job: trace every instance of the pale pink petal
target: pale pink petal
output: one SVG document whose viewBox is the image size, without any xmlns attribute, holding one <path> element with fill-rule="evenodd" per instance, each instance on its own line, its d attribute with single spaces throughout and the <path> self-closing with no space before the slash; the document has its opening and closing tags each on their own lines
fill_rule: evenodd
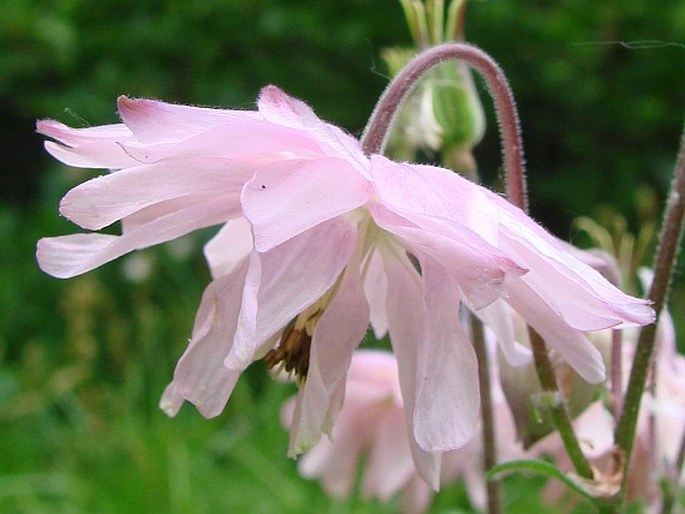
<svg viewBox="0 0 685 514">
<path fill-rule="evenodd" d="M 322 431 L 329 432 L 340 406 L 335 403 L 335 393 L 344 384 L 354 351 L 365 335 L 369 322 L 369 308 L 365 298 L 359 272 L 359 261 L 352 260 L 345 270 L 342 281 L 334 298 L 316 325 L 311 342 L 309 368 L 306 381 L 300 393 L 301 401 L 300 417 L 294 418 L 289 454 L 299 454 L 312 447 L 319 439 Z"/>
<path fill-rule="evenodd" d="M 265 119 L 273 123 L 309 133 L 314 139 L 318 141 L 325 153 L 345 158 L 356 166 L 358 170 L 367 178 L 368 159 L 364 155 L 360 147 L 359 141 L 348 135 L 338 128 L 319 119 L 311 108 L 303 102 L 287 95 L 276 86 L 267 86 L 261 91 L 258 103 L 258 109 Z"/>
<path fill-rule="evenodd" d="M 276 86 L 270 85 L 263 88 L 260 93 L 257 104 L 259 113 L 269 122 L 284 126 L 298 129 L 315 128 L 323 123 L 309 106 L 305 103 L 297 99 L 286 94 Z"/>
<path fill-rule="evenodd" d="M 552 236 L 516 207 L 492 192 L 484 192 L 500 210 L 501 244 L 520 258 L 525 260 L 524 265 L 533 269 L 537 265 L 542 264 L 541 273 L 548 272 L 554 274 L 555 279 L 545 284 L 545 288 L 540 287 L 539 294 L 545 296 L 547 303 L 557 304 L 556 308 L 567 318 L 570 325 L 581 330 L 596 330 L 610 327 L 625 327 L 648 324 L 654 321 L 654 313 L 649 301 L 640 299 L 627 295 L 607 281 L 595 270 L 567 251 L 567 244 Z M 585 305 L 590 309 L 590 305 L 599 305 L 599 312 L 595 316 L 584 318 L 584 315 L 564 310 L 564 306 L 578 309 Z M 612 324 L 601 326 L 602 317 L 610 318 Z M 599 317 L 597 324 L 587 321 Z M 594 328 L 588 328 L 591 323 Z M 558 287 L 563 283 L 565 287 Z"/>
<path fill-rule="evenodd" d="M 45 142 L 45 148 L 53 157 L 70 166 L 88 168 L 102 168 L 117 169 L 136 165 L 135 160 L 128 156 L 119 144 L 134 140 L 131 132 L 124 125 L 120 124 L 83 128 L 72 128 L 53 120 L 42 120 L 37 123 L 37 132 L 56 140 L 57 142 Z"/>
<path fill-rule="evenodd" d="M 374 426 L 379 414 L 378 409 L 367 401 L 358 401 L 350 400 L 344 411 L 342 411 L 333 436 L 333 442 L 323 439 L 301 459 L 299 468 L 301 473 L 307 477 L 319 477 L 327 493 L 336 497 L 344 497 L 350 494 L 355 483 L 357 472 L 357 466 L 363 450 L 368 443 L 369 435 Z M 298 416 L 297 405 L 294 416 Z"/>
<path fill-rule="evenodd" d="M 389 351 L 374 349 L 359 349 L 354 352 L 347 377 L 348 389 L 358 387 L 363 390 L 364 398 L 371 400 L 383 401 L 383 399 L 393 398 L 396 405 L 402 406 L 402 400 L 399 388 L 397 362 L 393 355 Z"/>
<path fill-rule="evenodd" d="M 396 236 L 408 250 L 418 258 L 422 255 L 429 256 L 441 264 L 462 290 L 474 308 L 482 308 L 498 298 L 503 292 L 505 275 L 509 273 L 519 275 L 526 272 L 496 249 L 491 247 L 476 235 L 466 231 L 457 237 L 445 231 L 433 232 L 417 227 L 402 217 L 375 203 L 368 206 L 377 225 Z"/>
<path fill-rule="evenodd" d="M 215 126 L 202 133 L 191 135 L 183 142 L 163 141 L 155 141 L 148 143 L 133 141 L 122 143 L 122 147 L 130 158 L 135 160 L 137 164 L 151 164 L 165 159 L 199 157 L 216 157 L 258 164 L 296 158 L 309 159 L 319 158 L 325 155 L 317 141 L 305 133 L 258 120 L 236 124 L 223 124 Z"/>
<path fill-rule="evenodd" d="M 473 312 L 483 323 L 486 329 L 492 331 L 507 362 L 512 366 L 517 367 L 525 365 L 530 363 L 532 358 L 532 352 L 527 348 L 515 340 L 515 330 L 513 322 L 513 317 L 515 314 L 503 299 L 498 299 L 491 304 L 479 310 L 473 310 Z"/>
<path fill-rule="evenodd" d="M 437 452 L 461 448 L 474 437 L 479 422 L 479 390 L 477 372 L 477 360 L 470 340 L 460 324 L 458 314 L 460 301 L 459 290 L 450 280 L 445 280 L 444 270 L 435 263 L 425 259 L 422 263 L 425 301 L 424 312 L 425 322 L 417 359 L 417 387 L 414 417 L 414 430 L 418 444 L 426 451 Z"/>
<path fill-rule="evenodd" d="M 581 249 L 574 246 L 562 240 L 559 240 L 565 250 L 577 259 L 597 271 L 611 283 L 618 286 L 620 285 L 621 277 L 621 273 L 616 258 L 608 252 L 597 248 Z"/>
<path fill-rule="evenodd" d="M 243 280 L 247 269 L 246 260 L 230 274 L 222 276 L 211 283 L 205 290 L 196 319 L 192 337 L 188 347 L 178 363 L 174 375 L 174 397 L 179 395 L 194 404 L 203 416 L 210 418 L 219 415 L 224 408 L 242 370 L 230 370 L 223 366 L 223 361 L 229 352 L 239 313 Z"/>
<path fill-rule="evenodd" d="M 230 273 L 240 262 L 248 256 L 253 249 L 253 239 L 251 226 L 245 217 L 241 216 L 227 221 L 219 231 L 204 247 L 204 254 L 213 277 L 216 278 L 222 275 Z"/>
<path fill-rule="evenodd" d="M 120 236 L 96 234 L 76 234 L 51 238 L 44 238 L 39 241 L 37 247 L 37 259 L 42 270 L 58 278 L 70 278 L 94 269 L 131 251 L 144 248 L 180 237 L 192 231 L 219 223 L 236 215 L 235 209 L 220 199 L 196 197 L 191 205 L 134 228 Z"/>
<path fill-rule="evenodd" d="M 341 440 L 337 438 L 335 447 L 328 439 L 323 439 L 300 459 L 298 469 L 301 475 L 306 478 L 319 478 L 326 493 L 333 497 L 342 498 L 350 495 L 356 478 L 356 470 L 357 460 L 361 451 L 361 437 L 357 437 Z"/>
<path fill-rule="evenodd" d="M 182 141 L 193 135 L 203 132 L 219 124 L 240 122 L 261 119 L 260 115 L 253 111 L 248 111 L 207 108 L 173 104 L 149 99 L 132 99 L 121 95 L 117 101 L 118 110 L 122 120 L 140 142 L 148 142 L 168 140 L 175 141 Z"/>
<path fill-rule="evenodd" d="M 403 514 L 424 514 L 428 510 L 433 496 L 433 492 L 429 486 L 419 477 L 415 477 L 404 489 L 401 500 L 401 508 Z"/>
<path fill-rule="evenodd" d="M 653 311 L 647 301 L 628 296 L 612 285 L 597 272 L 574 257 L 570 253 L 559 251 L 550 244 L 548 240 L 521 224 L 508 222 L 502 224 L 502 243 L 518 261 L 523 263 L 532 271 L 523 278 L 571 327 L 586 331 L 648 323 L 653 320 Z"/>
<path fill-rule="evenodd" d="M 97 230 L 147 207 L 154 204 L 179 197 L 200 194 L 223 197 L 227 205 L 233 205 L 234 210 L 239 210 L 239 196 L 244 183 L 251 178 L 254 172 L 254 167 L 239 162 L 220 159 L 193 158 L 184 160 L 176 160 L 129 168 L 90 180 L 72 189 L 61 201 L 60 212 L 67 218 L 86 229 Z"/>
<path fill-rule="evenodd" d="M 364 284 L 365 293 L 369 303 L 371 323 L 375 336 L 379 341 L 387 334 L 388 326 L 385 299 L 387 296 L 387 279 L 383 266 L 381 254 L 375 249 L 368 258 L 366 277 Z"/>
<path fill-rule="evenodd" d="M 354 249 L 356 236 L 354 227 L 343 219 L 337 218 L 320 224 L 263 254 L 253 252 L 243 294 L 243 305 L 232 351 L 226 361 L 227 367 L 240 369 L 252 360 L 263 343 L 302 311 L 321 297 L 333 284 L 349 261 Z"/>
<path fill-rule="evenodd" d="M 585 410 L 574 422 L 574 426 L 576 434 L 583 448 L 583 451 L 587 458 L 597 458 L 610 451 L 614 448 L 614 439 L 615 421 L 612 415 L 606 408 L 601 401 L 594 403 Z"/>
<path fill-rule="evenodd" d="M 396 163 L 381 156 L 374 155 L 371 160 L 371 170 L 375 186 L 384 205 L 421 226 L 423 220 L 442 225 L 451 230 L 469 231 L 493 247 L 497 247 L 499 215 L 498 209 L 490 202 L 483 189 L 450 170 L 429 166 Z"/>
<path fill-rule="evenodd" d="M 408 434 L 415 434 L 414 416 L 417 381 L 417 366 L 418 346 L 422 332 L 425 328 L 423 316 L 423 300 L 421 279 L 401 248 L 384 247 L 384 263 L 388 279 L 387 309 L 389 330 L 392 346 L 397 359 L 400 385 L 403 397 Z M 409 442 L 412 455 L 418 474 L 435 490 L 439 489 L 440 477 L 440 455 L 423 450 L 417 443 L 415 437 L 410 437 Z"/>
<path fill-rule="evenodd" d="M 317 224 L 355 209 L 367 201 L 371 193 L 370 186 L 346 161 L 335 158 L 326 158 L 312 161 L 285 161 L 259 168 L 252 179 L 245 186 L 241 199 L 244 214 L 253 225 L 256 249 L 260 252 L 266 251 L 312 227 Z"/>
<path fill-rule="evenodd" d="M 164 390 L 159 403 L 159 407 L 167 416 L 172 417 L 176 416 L 185 401 L 185 400 L 178 391 L 175 383 L 171 381 Z"/>
<path fill-rule="evenodd" d="M 107 251 L 118 240 L 118 236 L 99 234 L 73 234 L 73 235 L 43 238 L 38 241 L 36 255 L 39 266 L 46 273 L 58 278 L 70 278 L 83 272 L 95 268 L 99 264 L 91 265 L 92 261 L 97 261 L 100 254 Z"/>
<path fill-rule="evenodd" d="M 569 327 L 565 320 L 559 317 L 556 313 L 522 278 L 513 278 L 508 284 L 507 290 L 508 294 L 507 301 L 546 342 L 559 353 L 570 366 L 586 381 L 593 384 L 602 382 L 605 378 L 605 367 L 601 354 L 581 331 Z"/>
<path fill-rule="evenodd" d="M 387 410 L 377 423 L 371 444 L 371 448 L 362 485 L 362 492 L 365 498 L 376 497 L 385 501 L 405 486 L 416 473 L 409 445 L 409 437 L 407 433 L 404 412 L 401 408 L 387 406 Z"/>
</svg>

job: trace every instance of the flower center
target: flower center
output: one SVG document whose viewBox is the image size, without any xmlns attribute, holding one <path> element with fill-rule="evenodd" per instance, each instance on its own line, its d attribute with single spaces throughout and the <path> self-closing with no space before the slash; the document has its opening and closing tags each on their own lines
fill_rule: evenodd
<svg viewBox="0 0 685 514">
<path fill-rule="evenodd" d="M 298 385 L 303 385 L 306 380 L 309 368 L 311 344 L 315 327 L 339 290 L 345 274 L 349 272 L 347 266 L 340 274 L 333 285 L 318 300 L 303 311 L 285 328 L 277 346 L 269 350 L 264 357 L 264 361 L 269 369 L 276 369 L 276 375 L 284 370 L 291 375 L 295 375 Z M 350 214 L 351 218 L 359 223 L 358 231 L 357 256 L 352 258 L 363 260 L 365 264 L 361 271 L 362 279 L 366 276 L 369 261 L 368 257 L 373 249 L 374 238 L 380 230 L 375 225 L 369 213 L 359 208 L 354 214 Z"/>
<path fill-rule="evenodd" d="M 306 378 L 309 366 L 309 362 L 311 341 L 311 336 L 306 329 L 298 329 L 294 323 L 284 333 L 277 347 L 268 351 L 264 358 L 266 365 L 270 370 L 280 364 L 279 371 L 283 369 L 289 373 L 294 373 L 297 378 L 298 383 L 303 382 Z"/>
<path fill-rule="evenodd" d="M 278 366 L 277 373 L 284 370 L 290 374 L 294 374 L 299 385 L 303 384 L 306 379 L 309 367 L 311 342 L 315 326 L 331 300 L 334 287 L 318 301 L 298 315 L 294 322 L 284 330 L 277 347 L 268 351 L 264 358 L 267 368 L 272 369 Z"/>
</svg>

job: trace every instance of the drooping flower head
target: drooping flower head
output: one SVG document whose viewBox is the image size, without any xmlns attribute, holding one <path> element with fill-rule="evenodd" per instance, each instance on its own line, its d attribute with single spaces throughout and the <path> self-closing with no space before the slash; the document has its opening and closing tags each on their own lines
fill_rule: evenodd
<svg viewBox="0 0 685 514">
<path fill-rule="evenodd" d="M 357 140 L 317 117 L 309 107 L 270 85 L 261 92 L 256 111 L 220 110 L 173 105 L 151 100 L 118 99 L 121 124 L 75 130 L 53 121 L 39 122 L 37 131 L 55 140 L 46 143 L 47 151 L 67 165 L 114 170 L 73 188 L 62 200 L 60 213 L 85 229 L 95 231 L 121 220 L 121 236 L 90 232 L 40 240 L 37 257 L 42 270 L 63 279 L 87 272 L 128 252 L 170 240 L 206 226 L 222 225 L 204 250 L 214 278 L 203 295 L 190 341 L 161 400 L 164 410 L 173 416 L 187 399 L 209 418 L 221 413 L 241 372 L 253 361 L 264 358 L 269 366 L 295 373 L 301 382 L 291 431 L 290 454 L 297 454 L 316 444 L 322 431 L 329 434 L 344 397 L 345 377 L 354 352 L 371 322 L 378 337 L 388 332 L 396 355 L 412 455 L 423 478 L 437 487 L 440 452 L 466 445 L 478 424 L 478 391 L 475 354 L 458 318 L 459 305 L 465 304 L 494 329 L 505 353 L 512 362 L 524 362 L 531 356 L 515 341 L 508 317 L 499 315 L 507 305 L 517 311 L 589 382 L 604 379 L 602 358 L 584 336 L 585 331 L 652 322 L 653 314 L 646 302 L 625 295 L 568 252 L 567 248 L 524 214 L 497 195 L 442 168 L 393 162 L 379 155 L 364 155 Z"/>
</svg>

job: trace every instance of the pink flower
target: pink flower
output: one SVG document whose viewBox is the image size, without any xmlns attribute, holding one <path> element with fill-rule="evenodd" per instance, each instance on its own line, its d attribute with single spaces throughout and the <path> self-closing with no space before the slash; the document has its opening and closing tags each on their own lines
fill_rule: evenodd
<svg viewBox="0 0 685 514">
<path fill-rule="evenodd" d="M 456 313 L 463 301 L 492 325 L 510 358 L 523 360 L 529 356 L 508 337 L 508 324 L 497 317 L 505 302 L 518 311 L 589 381 L 603 379 L 603 362 L 582 332 L 614 326 L 649 323 L 653 315 L 647 303 L 623 294 L 570 254 L 561 243 L 500 197 L 441 168 L 395 163 L 380 156 L 365 156 L 355 139 L 317 117 L 309 107 L 270 85 L 261 92 L 256 111 L 215 110 L 120 98 L 119 109 L 123 124 L 74 130 L 54 121 L 39 122 L 38 131 L 57 141 L 45 143 L 48 151 L 68 165 L 118 170 L 83 183 L 66 194 L 59 209 L 63 215 L 85 229 L 97 231 L 121 219 L 122 236 L 88 233 L 42 239 L 36 252 L 41 269 L 62 279 L 89 271 L 128 252 L 170 240 L 205 226 L 224 224 L 205 250 L 214 278 L 203 296 L 189 344 L 162 399 L 162 407 L 172 416 L 186 399 L 208 417 L 221 413 L 241 372 L 253 361 L 264 358 L 270 367 L 282 367 L 298 376 L 301 384 L 291 433 L 290 454 L 297 454 L 315 445 L 322 431 L 329 433 L 343 400 L 345 379 L 353 354 L 371 321 L 378 336 L 388 331 L 396 354 L 412 455 L 424 479 L 437 487 L 440 464 L 435 452 L 462 447 L 472 438 L 478 422 L 478 391 L 475 355 Z"/>
<path fill-rule="evenodd" d="M 300 473 L 307 478 L 319 478 L 326 493 L 335 497 L 345 497 L 351 494 L 356 481 L 358 468 L 363 455 L 367 455 L 361 487 L 363 497 L 387 501 L 397 492 L 404 491 L 405 512 L 423 512 L 432 498 L 432 490 L 418 475 L 414 466 L 406 426 L 396 360 L 389 352 L 375 350 L 359 350 L 354 352 L 347 377 L 345 402 L 338 416 L 330 438 L 323 438 L 300 459 L 299 466 Z M 283 414 L 285 426 L 290 426 L 296 403 L 294 397 L 284 405 Z"/>
<path fill-rule="evenodd" d="M 316 446 L 303 455 L 299 463 L 299 471 L 305 477 L 319 479 L 325 492 L 334 497 L 347 497 L 352 494 L 360 463 L 364 462 L 361 490 L 362 497 L 388 501 L 394 494 L 401 493 L 402 510 L 406 513 L 425 513 L 434 493 L 415 470 L 410 448 L 410 439 L 403 421 L 405 416 L 397 369 L 397 363 L 392 354 L 379 350 L 359 350 L 354 353 L 347 378 L 345 402 L 338 416 L 330 438 L 322 438 Z M 476 508 L 485 509 L 485 486 L 482 467 L 482 446 L 480 437 L 474 437 L 467 445 L 460 449 L 442 453 L 442 485 L 448 485 L 460 479 L 465 478 L 470 499 Z M 498 381 L 494 379 L 492 389 L 500 461 L 522 458 L 524 454 L 516 439 L 512 417 L 507 407 Z M 289 427 L 295 406 L 295 398 L 287 402 L 283 410 L 284 424 Z"/>
</svg>

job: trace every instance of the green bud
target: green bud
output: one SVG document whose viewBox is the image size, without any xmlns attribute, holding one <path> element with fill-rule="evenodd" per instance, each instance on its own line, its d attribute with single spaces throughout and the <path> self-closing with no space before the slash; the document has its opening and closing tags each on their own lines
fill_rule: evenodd
<svg viewBox="0 0 685 514">
<path fill-rule="evenodd" d="M 390 136 L 387 151 L 396 159 L 414 160 L 419 153 L 427 153 L 433 157 L 440 156 L 444 165 L 467 174 L 475 174 L 476 166 L 472 154 L 473 147 L 479 143 L 483 136 L 485 128 L 485 119 L 482 105 L 476 91 L 471 70 L 464 63 L 446 62 L 427 72 L 417 87 L 408 97 L 399 114 Z M 419 50 L 427 46 L 439 44 L 462 35 L 464 0 L 455 0 L 449 4 L 445 18 L 445 3 L 441 0 L 400 0 L 413 38 Z M 381 53 L 392 76 L 396 75 L 415 54 L 415 50 L 391 48 Z"/>
<path fill-rule="evenodd" d="M 475 89 L 472 73 L 464 63 L 446 62 L 427 73 L 413 92 L 409 95 L 401 109 L 389 139 L 388 150 L 394 158 L 412 160 L 418 152 L 441 153 L 443 158 L 452 169 L 471 172 L 475 166 L 471 156 L 471 149 L 482 140 L 485 129 L 485 119 L 483 109 Z M 413 55 L 411 50 L 393 48 L 385 50 L 382 55 L 391 73 L 396 74 Z"/>
</svg>

